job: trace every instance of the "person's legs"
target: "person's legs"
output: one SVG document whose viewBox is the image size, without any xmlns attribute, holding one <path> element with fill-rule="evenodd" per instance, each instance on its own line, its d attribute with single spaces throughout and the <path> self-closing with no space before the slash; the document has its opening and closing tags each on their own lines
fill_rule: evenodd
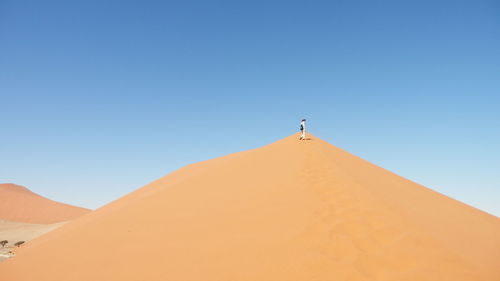
<svg viewBox="0 0 500 281">
<path fill-rule="evenodd" d="M 305 139 L 305 130 L 301 130 L 301 134 L 299 139 L 301 140 Z"/>
</svg>

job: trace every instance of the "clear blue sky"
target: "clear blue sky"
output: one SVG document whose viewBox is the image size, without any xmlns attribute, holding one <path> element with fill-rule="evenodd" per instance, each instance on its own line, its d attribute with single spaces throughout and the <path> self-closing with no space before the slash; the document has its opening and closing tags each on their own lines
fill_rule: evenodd
<svg viewBox="0 0 500 281">
<path fill-rule="evenodd" d="M 93 208 L 98 207 L 187 164 L 264 145 L 294 133 L 301 118 L 307 118 L 312 132 L 317 136 L 387 169 L 457 199 L 500 216 L 500 1 L 465 1 L 72 1 L 38 1 L 2 0 L 0 9 L 0 182 L 14 182 L 52 199 Z"/>
</svg>

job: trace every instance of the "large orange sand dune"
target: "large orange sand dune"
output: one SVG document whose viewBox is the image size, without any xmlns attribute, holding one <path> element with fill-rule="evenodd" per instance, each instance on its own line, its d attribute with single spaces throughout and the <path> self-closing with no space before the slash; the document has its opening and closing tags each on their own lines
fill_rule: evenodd
<svg viewBox="0 0 500 281">
<path fill-rule="evenodd" d="M 421 281 L 500 280 L 500 219 L 449 198 L 380 168 L 316 138 L 309 141 L 298 141 L 295 135 L 267 146 L 187 166 L 77 220 L 31 242 L 13 259 L 0 263 L 0 277 L 10 281 L 165 281 L 278 281 L 283 280 L 314 281 L 340 280 Z"/>
<path fill-rule="evenodd" d="M 47 224 L 71 220 L 84 214 L 89 212 L 90 210 L 50 200 L 32 192 L 25 187 L 13 184 L 0 184 L 0 219 L 4 220 L 40 224 Z"/>
</svg>

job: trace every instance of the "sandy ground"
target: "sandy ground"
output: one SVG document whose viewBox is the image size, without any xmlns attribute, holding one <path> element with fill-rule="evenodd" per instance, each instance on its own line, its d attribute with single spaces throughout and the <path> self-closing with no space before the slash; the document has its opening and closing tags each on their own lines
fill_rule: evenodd
<svg viewBox="0 0 500 281">
<path fill-rule="evenodd" d="M 298 141 L 294 135 L 267 146 L 187 166 L 37 239 L 20 249 L 16 257 L 0 263 L 0 271 L 3 278 L 10 281 L 164 281 L 320 281 L 331 280 L 356 281 L 500 281 L 500 219 L 407 180 L 314 137 L 307 141 Z M 89 245 L 98 251 L 88 251 Z"/>
<path fill-rule="evenodd" d="M 55 229 L 60 227 L 67 222 L 62 222 L 54 224 L 49 224 L 45 225 L 41 224 L 34 224 L 15 222 L 0 220 L 0 241 L 4 240 L 8 240 L 10 242 L 2 249 L 0 245 L 0 261 L 10 257 L 9 251 L 16 252 L 18 248 L 13 245 L 19 241 L 23 241 L 27 242 L 31 240 Z M 23 245 L 20 247 L 24 247 Z"/>
<path fill-rule="evenodd" d="M 51 200 L 32 192 L 25 187 L 13 184 L 0 184 L 0 219 L 4 220 L 37 224 L 48 224 L 72 220 L 89 212 L 90 210 Z"/>
</svg>

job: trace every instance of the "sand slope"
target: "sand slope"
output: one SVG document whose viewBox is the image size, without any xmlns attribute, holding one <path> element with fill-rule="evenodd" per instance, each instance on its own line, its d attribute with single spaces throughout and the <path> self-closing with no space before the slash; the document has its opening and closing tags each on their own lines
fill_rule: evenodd
<svg viewBox="0 0 500 281">
<path fill-rule="evenodd" d="M 25 187 L 13 184 L 0 184 L 0 219 L 4 220 L 40 224 L 47 224 L 71 220 L 89 212 L 90 210 L 50 200 L 32 192 Z"/>
<path fill-rule="evenodd" d="M 365 161 L 316 138 L 300 142 L 295 135 L 262 148 L 239 153 L 187 166 L 108 205 L 33 241 L 24 247 L 15 258 L 0 263 L 0 274 L 5 280 L 72 281 L 144 281 L 167 280 L 174 281 L 301 280 L 381 280 L 385 281 L 424 280 L 454 281 L 465 280 L 500 280 L 500 219 L 425 188 Z"/>
</svg>

